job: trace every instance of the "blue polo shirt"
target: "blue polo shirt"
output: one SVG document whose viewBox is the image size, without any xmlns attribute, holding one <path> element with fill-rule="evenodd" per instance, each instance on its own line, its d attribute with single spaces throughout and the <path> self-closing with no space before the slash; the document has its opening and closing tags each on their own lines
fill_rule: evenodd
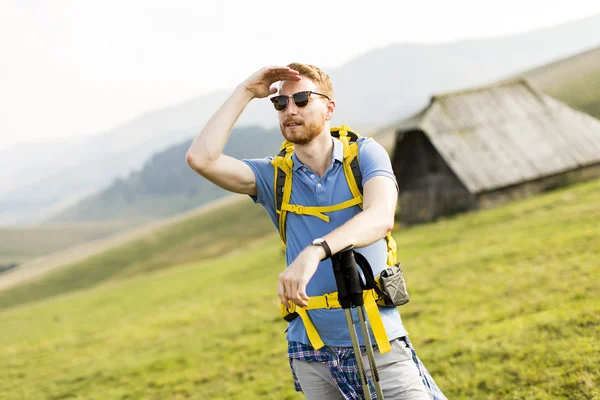
<svg viewBox="0 0 600 400">
<path fill-rule="evenodd" d="M 343 144 L 333 137 L 332 163 L 321 178 L 293 154 L 293 182 L 290 204 L 308 206 L 325 206 L 338 204 L 353 198 L 347 183 L 343 168 Z M 312 243 L 313 239 L 325 236 L 362 211 L 359 205 L 329 213 L 330 223 L 313 216 L 288 213 L 286 225 L 286 260 L 288 266 L 295 260 L 299 253 Z M 307 311 L 323 342 L 328 346 L 352 347 L 344 311 L 340 309 L 323 309 Z M 397 184 L 389 156 L 383 147 L 372 139 L 367 137 L 358 139 L 358 149 L 363 185 L 370 179 L 376 176 L 387 176 Z M 257 196 L 252 196 L 253 200 L 263 206 L 278 231 L 278 223 L 274 195 L 274 168 L 271 163 L 272 157 L 243 160 L 253 170 L 256 180 Z M 307 285 L 307 293 L 309 297 L 337 291 L 331 261 L 323 260 Z M 367 258 L 376 277 L 386 268 L 387 250 L 385 237 L 369 246 L 355 250 Z M 408 335 L 402 324 L 398 310 L 394 307 L 379 307 L 389 340 Z M 310 344 L 301 318 L 297 318 L 288 324 L 287 340 Z M 353 311 L 360 343 L 364 345 L 355 310 Z"/>
</svg>

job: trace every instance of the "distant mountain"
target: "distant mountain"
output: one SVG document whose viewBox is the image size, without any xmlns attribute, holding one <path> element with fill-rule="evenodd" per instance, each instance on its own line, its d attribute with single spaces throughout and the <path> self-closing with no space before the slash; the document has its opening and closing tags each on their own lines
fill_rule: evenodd
<svg viewBox="0 0 600 400">
<path fill-rule="evenodd" d="M 190 138 L 153 155 L 144 165 L 141 170 L 132 172 L 127 178 L 117 178 L 110 186 L 52 217 L 46 222 L 61 223 L 78 221 L 109 220 L 149 220 L 168 216 L 186 211 L 229 194 L 203 178 L 191 169 L 184 158 L 194 138 Z M 283 140 L 280 129 L 267 130 L 258 126 L 235 128 L 224 151 L 228 155 L 239 159 L 261 157 L 276 154 Z"/>
<path fill-rule="evenodd" d="M 328 69 L 333 79 L 338 107 L 334 123 L 345 123 L 364 132 L 406 116 L 422 107 L 433 93 L 447 91 L 484 83 L 596 47 L 600 44 L 600 15 L 565 24 L 502 38 L 470 40 L 432 45 L 399 43 L 371 51 L 350 61 L 339 69 Z M 211 94 L 167 108 L 148 113 L 114 129 L 91 138 L 68 141 L 40 146 L 19 146 L 0 153 L 0 224 L 32 222 L 73 199 L 98 190 L 117 177 L 124 179 L 132 169 L 139 168 L 153 153 L 197 134 L 203 124 L 228 96 L 228 91 Z M 235 127 L 259 125 L 268 128 L 275 126 L 277 120 L 267 100 L 251 102 Z"/>
<path fill-rule="evenodd" d="M 331 72 L 338 104 L 337 120 L 363 127 L 376 127 L 409 115 L 427 104 L 431 94 L 461 89 L 471 86 L 483 84 L 575 54 L 600 45 L 600 14 L 596 16 L 566 24 L 506 37 L 466 40 L 451 43 L 430 45 L 398 43 L 369 52 L 350 61 L 339 69 Z"/>
<path fill-rule="evenodd" d="M 145 114 L 108 132 L 93 137 L 40 144 L 14 146 L 10 149 L 0 152 L 0 224 L 19 223 L 29 223 L 38 220 L 64 203 L 70 203 L 73 197 L 80 197 L 100 189 L 117 177 L 124 177 L 135 168 L 139 168 L 153 153 L 198 133 L 202 126 L 203 121 L 207 120 L 229 94 L 225 92 L 211 94 L 182 104 Z"/>
</svg>

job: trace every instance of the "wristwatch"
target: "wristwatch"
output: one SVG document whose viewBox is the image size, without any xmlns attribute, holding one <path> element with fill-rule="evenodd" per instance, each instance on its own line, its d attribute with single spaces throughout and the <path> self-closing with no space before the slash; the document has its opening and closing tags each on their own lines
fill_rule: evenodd
<svg viewBox="0 0 600 400">
<path fill-rule="evenodd" d="M 313 246 L 321 246 L 325 250 L 326 256 L 324 259 L 324 260 L 330 258 L 332 255 L 332 253 L 330 248 L 325 239 L 321 238 L 316 238 L 318 239 L 314 239 L 312 243 Z"/>
</svg>

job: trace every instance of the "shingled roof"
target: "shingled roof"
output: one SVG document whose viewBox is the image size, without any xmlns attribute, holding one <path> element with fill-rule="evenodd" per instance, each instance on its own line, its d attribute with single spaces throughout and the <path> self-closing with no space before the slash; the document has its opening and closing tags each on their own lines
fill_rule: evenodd
<svg viewBox="0 0 600 400">
<path fill-rule="evenodd" d="M 398 133 L 420 130 L 426 135 L 448 165 L 472 194 L 480 193 L 560 173 L 600 162 L 600 121 L 588 115 L 578 111 L 536 89 L 523 78 L 477 88 L 433 96 L 428 106 L 418 113 L 395 126 Z"/>
</svg>

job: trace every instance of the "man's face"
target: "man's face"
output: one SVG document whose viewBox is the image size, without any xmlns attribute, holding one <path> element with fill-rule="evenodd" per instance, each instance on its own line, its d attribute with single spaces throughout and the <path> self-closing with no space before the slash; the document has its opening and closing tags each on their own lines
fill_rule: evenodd
<svg viewBox="0 0 600 400">
<path fill-rule="evenodd" d="M 286 109 L 282 111 L 277 111 L 279 119 L 280 127 L 282 133 L 285 139 L 291 143 L 303 145 L 309 143 L 322 132 L 326 124 L 332 117 L 334 108 L 334 104 L 325 97 L 315 94 L 311 94 L 307 105 L 303 107 L 298 107 L 290 96 Z M 296 93 L 306 91 L 321 92 L 312 80 L 302 75 L 300 82 L 290 81 L 283 81 L 279 90 L 278 95 L 292 95 Z"/>
</svg>

